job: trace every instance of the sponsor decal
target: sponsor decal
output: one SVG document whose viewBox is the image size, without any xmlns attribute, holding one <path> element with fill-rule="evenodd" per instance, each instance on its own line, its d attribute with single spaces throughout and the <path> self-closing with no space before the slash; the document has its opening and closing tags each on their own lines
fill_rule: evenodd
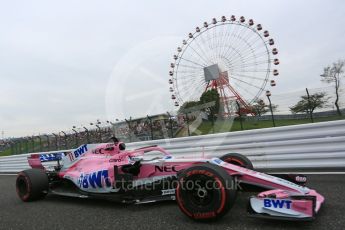
<svg viewBox="0 0 345 230">
<path fill-rule="evenodd" d="M 202 213 L 194 213 L 193 216 L 195 219 L 203 219 L 213 217 L 217 216 L 216 215 L 214 211 L 210 212 Z"/>
<path fill-rule="evenodd" d="M 214 163 L 220 165 L 222 162 L 223 161 L 217 158 L 215 158 L 211 161 Z"/>
<path fill-rule="evenodd" d="M 269 208 L 276 208 L 283 209 L 281 208 L 291 209 L 291 205 L 292 201 L 291 200 L 287 200 L 271 199 L 264 199 L 264 207 Z"/>
<path fill-rule="evenodd" d="M 178 172 L 178 170 L 176 170 L 176 166 L 178 165 L 168 166 L 168 165 L 166 166 L 155 166 L 155 172 Z"/>
<path fill-rule="evenodd" d="M 91 153 L 96 154 L 105 154 L 102 152 L 102 148 L 98 148 L 91 151 L 93 152 Z"/>
<path fill-rule="evenodd" d="M 75 160 L 74 155 L 74 153 L 70 152 L 66 155 L 68 156 L 70 161 L 74 161 Z"/>
<path fill-rule="evenodd" d="M 81 156 L 87 152 L 88 151 L 87 146 L 87 144 L 80 146 L 79 148 L 74 151 L 73 150 L 74 157 L 75 159 Z"/>
<path fill-rule="evenodd" d="M 160 190 L 162 191 L 162 195 L 174 195 L 175 193 L 175 189 L 168 189 L 166 190 Z"/>
<path fill-rule="evenodd" d="M 295 177 L 295 180 L 298 182 L 302 182 L 303 183 L 307 181 L 307 177 L 298 175 L 298 176 Z"/>
<path fill-rule="evenodd" d="M 64 153 L 53 153 L 51 154 L 40 154 L 40 161 L 42 162 L 53 161 L 57 161 L 62 159 L 62 154 Z"/>
<path fill-rule="evenodd" d="M 118 159 L 110 159 L 109 162 L 121 162 L 123 160 L 120 158 L 116 158 Z"/>
<path fill-rule="evenodd" d="M 84 174 L 82 173 L 78 179 L 78 181 L 79 187 L 84 188 L 86 189 L 90 187 L 95 188 L 110 187 L 111 185 L 110 179 L 108 175 L 108 170 L 100 170 L 100 171 L 89 173 L 91 174 Z"/>
<path fill-rule="evenodd" d="M 203 174 L 210 177 L 214 177 L 214 174 L 208 171 L 204 170 L 193 170 L 188 172 L 187 171 L 187 176 L 189 176 L 197 174 Z"/>
</svg>

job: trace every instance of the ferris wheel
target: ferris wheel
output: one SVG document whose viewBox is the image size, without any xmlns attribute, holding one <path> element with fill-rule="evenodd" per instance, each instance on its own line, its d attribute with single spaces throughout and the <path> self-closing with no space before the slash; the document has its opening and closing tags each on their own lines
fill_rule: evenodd
<svg viewBox="0 0 345 230">
<path fill-rule="evenodd" d="M 206 22 L 200 27 L 196 27 L 195 32 L 189 34 L 187 39 L 183 40 L 181 46 L 177 47 L 177 52 L 173 57 L 174 61 L 170 64 L 169 79 L 171 98 L 174 102 L 175 106 L 179 106 L 188 101 L 198 101 L 204 92 L 211 89 L 216 89 L 220 96 L 220 101 L 224 116 L 234 114 L 234 102 L 239 103 L 242 109 L 246 113 L 253 113 L 250 105 L 255 102 L 265 89 L 269 82 L 270 86 L 275 86 L 276 83 L 273 77 L 279 75 L 278 70 L 270 67 L 279 65 L 279 60 L 276 56 L 279 52 L 274 46 L 275 42 L 261 24 L 255 24 L 253 19 L 246 20 L 242 15 L 238 20 L 233 14 L 229 19 L 223 15 L 219 21 L 214 17 L 210 23 Z"/>
</svg>

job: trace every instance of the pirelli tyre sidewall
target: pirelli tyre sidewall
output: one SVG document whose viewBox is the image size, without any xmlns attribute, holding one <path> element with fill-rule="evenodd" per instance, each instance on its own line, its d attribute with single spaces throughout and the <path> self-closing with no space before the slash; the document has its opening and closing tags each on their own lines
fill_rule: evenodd
<svg viewBox="0 0 345 230">
<path fill-rule="evenodd" d="M 21 200 L 26 202 L 28 201 L 32 201 L 44 198 L 48 192 L 49 184 L 48 177 L 46 173 L 42 170 L 38 169 L 30 169 L 22 171 L 18 175 L 16 181 L 16 190 L 17 194 Z"/>
<path fill-rule="evenodd" d="M 236 197 L 236 193 L 235 184 L 233 178 L 222 168 L 216 165 L 208 164 L 203 164 L 191 167 L 183 171 L 178 178 L 178 184 L 176 192 L 176 198 L 179 207 L 183 213 L 192 219 L 197 220 L 214 220 L 219 218 L 226 214 L 233 205 Z"/>
<path fill-rule="evenodd" d="M 249 169 L 253 170 L 254 168 L 252 162 L 245 156 L 241 154 L 237 153 L 229 153 L 227 154 L 226 154 L 219 158 L 222 160 L 222 161 L 236 165 Z"/>
</svg>

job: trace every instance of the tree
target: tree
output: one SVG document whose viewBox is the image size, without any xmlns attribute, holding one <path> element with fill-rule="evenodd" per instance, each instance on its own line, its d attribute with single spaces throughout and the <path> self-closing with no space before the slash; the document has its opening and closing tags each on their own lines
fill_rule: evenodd
<svg viewBox="0 0 345 230">
<path fill-rule="evenodd" d="M 322 93 L 317 93 L 310 95 L 309 100 L 307 95 L 303 96 L 301 96 L 301 100 L 295 105 L 291 107 L 290 108 L 291 112 L 294 113 L 313 113 L 315 109 L 322 108 L 326 107 L 326 104 L 329 98 L 328 98 L 324 92 L 320 92 Z"/>
<path fill-rule="evenodd" d="M 324 73 L 320 75 L 321 77 L 321 81 L 323 81 L 329 83 L 334 83 L 335 89 L 336 99 L 334 103 L 336 107 L 338 115 L 341 115 L 341 112 L 339 106 L 339 96 L 340 78 L 343 77 L 344 77 L 344 70 L 345 60 L 337 60 L 339 61 L 333 63 L 332 66 L 328 66 L 324 68 Z"/>
<path fill-rule="evenodd" d="M 188 101 L 184 103 L 183 104 L 180 108 L 179 107 L 178 113 L 184 113 L 184 111 L 185 109 L 193 107 L 198 105 L 201 103 L 198 101 Z"/>
<path fill-rule="evenodd" d="M 218 92 L 216 89 L 213 89 L 206 91 L 201 95 L 200 100 L 200 104 L 203 104 L 215 101 L 215 105 L 209 108 L 208 110 L 209 114 L 208 115 L 209 119 L 214 119 L 215 114 L 218 114 L 220 106 L 220 97 Z"/>
<path fill-rule="evenodd" d="M 268 105 L 263 101 L 265 100 L 260 99 L 259 100 L 255 102 L 252 106 L 252 109 L 255 114 L 259 116 L 260 116 L 268 112 L 269 111 L 270 111 L 269 105 Z M 279 105 L 276 105 L 272 104 L 272 111 L 276 111 L 276 110 L 278 106 Z"/>
</svg>

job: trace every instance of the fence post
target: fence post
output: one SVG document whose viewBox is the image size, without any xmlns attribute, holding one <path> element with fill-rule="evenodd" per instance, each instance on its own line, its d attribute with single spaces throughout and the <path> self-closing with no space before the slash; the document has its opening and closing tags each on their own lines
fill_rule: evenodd
<svg viewBox="0 0 345 230">
<path fill-rule="evenodd" d="M 87 136 L 87 142 L 89 145 L 90 141 L 89 134 L 89 130 L 85 127 L 82 127 L 85 129 Z"/>
<path fill-rule="evenodd" d="M 72 132 L 73 130 L 75 133 L 75 147 L 78 147 L 78 132 L 75 130 L 76 126 L 73 126 Z"/>
</svg>

